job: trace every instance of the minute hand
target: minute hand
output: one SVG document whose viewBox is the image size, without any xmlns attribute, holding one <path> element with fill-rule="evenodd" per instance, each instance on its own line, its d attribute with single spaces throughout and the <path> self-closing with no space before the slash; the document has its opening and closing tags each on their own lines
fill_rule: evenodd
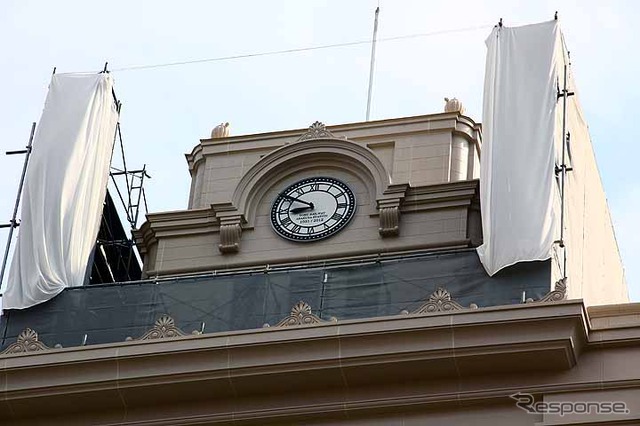
<svg viewBox="0 0 640 426">
<path fill-rule="evenodd" d="M 314 207 L 313 203 L 305 201 L 300 199 L 286 194 L 282 194 L 282 197 L 289 200 L 299 202 L 308 206 L 312 208 L 314 208 Z"/>
</svg>

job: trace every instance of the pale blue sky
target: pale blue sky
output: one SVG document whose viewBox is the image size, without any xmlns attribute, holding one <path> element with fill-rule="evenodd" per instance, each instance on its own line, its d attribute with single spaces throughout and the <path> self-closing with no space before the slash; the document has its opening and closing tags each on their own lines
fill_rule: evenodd
<svg viewBox="0 0 640 426">
<path fill-rule="evenodd" d="M 640 3 L 633 1 L 439 1 L 381 0 L 379 38 L 487 25 L 479 30 L 379 43 L 371 119 L 379 119 L 440 112 L 444 96 L 457 96 L 465 103 L 468 115 L 480 122 L 486 35 L 501 16 L 508 27 L 549 20 L 557 9 L 571 54 L 576 80 L 590 128 L 624 263 L 632 300 L 640 301 L 640 253 L 635 243 L 640 240 L 640 181 L 637 176 L 640 147 L 633 135 L 638 114 L 640 62 L 637 57 L 640 38 Z M 378 0 L 169 1 L 48 1 L 4 0 L 0 1 L 0 151 L 23 147 L 32 121 L 38 121 L 53 66 L 60 72 L 100 70 L 106 60 L 112 69 L 124 67 L 365 40 L 371 37 L 373 12 Z M 189 151 L 217 122 L 230 121 L 232 135 L 304 127 L 316 120 L 334 124 L 364 120 L 370 47 L 362 45 L 325 50 L 147 70 L 114 72 L 117 93 L 124 105 L 121 120 L 130 166 L 148 165 L 153 178 L 147 185 L 150 211 L 178 210 L 186 207 L 190 180 L 183 154 Z M 0 156 L 0 222 L 10 218 L 21 166 L 21 158 Z M 0 243 L 3 247 L 8 232 L 0 230 Z"/>
</svg>

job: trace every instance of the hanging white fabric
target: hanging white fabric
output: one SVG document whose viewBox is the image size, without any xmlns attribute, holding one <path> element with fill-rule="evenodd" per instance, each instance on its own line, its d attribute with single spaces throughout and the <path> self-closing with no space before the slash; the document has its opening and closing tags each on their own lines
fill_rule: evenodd
<svg viewBox="0 0 640 426">
<path fill-rule="evenodd" d="M 557 20 L 515 28 L 495 27 L 487 41 L 487 52 L 483 107 L 483 146 L 481 162 L 480 195 L 484 244 L 478 248 L 479 257 L 489 275 L 493 275 L 503 268 L 519 262 L 550 259 L 553 241 L 558 238 L 559 214 L 559 194 L 555 176 L 556 152 L 554 137 L 557 131 L 557 94 L 558 72 L 562 70 L 563 53 L 560 32 Z"/>
<path fill-rule="evenodd" d="M 96 74 L 57 74 L 52 77 L 44 109 L 33 143 L 33 149 L 26 177 L 22 201 L 21 224 L 5 291 L 2 300 L 4 309 L 22 309 L 47 301 L 61 292 L 64 288 L 83 285 L 91 253 L 95 245 L 105 197 L 118 114 L 112 93 L 113 79 L 108 73 Z"/>
</svg>

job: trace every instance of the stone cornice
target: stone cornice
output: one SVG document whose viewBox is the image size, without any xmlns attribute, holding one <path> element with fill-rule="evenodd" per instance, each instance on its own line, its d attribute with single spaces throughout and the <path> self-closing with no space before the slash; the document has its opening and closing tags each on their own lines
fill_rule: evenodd
<svg viewBox="0 0 640 426">
<path fill-rule="evenodd" d="M 69 398 L 83 398 L 83 410 L 92 411 L 107 406 L 123 411 L 121 417 L 144 401 L 165 406 L 182 401 L 186 397 L 209 401 L 208 421 L 270 418 L 293 415 L 302 407 L 316 414 L 345 405 L 344 392 L 350 392 L 349 409 L 402 406 L 413 402 L 432 403 L 456 398 L 472 400 L 492 394 L 504 398 L 511 390 L 509 383 L 485 389 L 461 389 L 459 380 L 479 374 L 497 376 L 538 371 L 536 375 L 528 375 L 530 383 L 517 382 L 521 388 L 540 386 L 563 387 L 549 381 L 548 375 L 571 369 L 588 343 L 588 330 L 585 310 L 580 300 L 547 304 L 535 304 L 459 310 L 425 315 L 416 314 L 300 326 L 128 342 L 0 356 L 1 411 L 16 414 L 34 397 L 51 407 L 45 416 L 64 414 L 68 404 L 52 405 Z M 359 389 L 361 385 L 391 387 L 409 378 L 417 383 L 433 380 L 451 385 L 414 394 L 379 396 L 374 401 Z M 298 401 L 256 410 L 250 403 L 263 392 L 292 397 L 294 392 Z M 164 414 L 164 420 L 144 424 L 193 424 L 179 416 L 168 419 Z M 314 392 L 323 392 L 328 387 L 333 389 L 322 405 L 313 402 Z M 121 424 L 137 424 L 134 417 Z M 183 395 L 191 386 L 194 394 Z M 312 399 L 304 404 L 307 395 Z M 228 407 L 223 401 L 232 401 Z"/>
<path fill-rule="evenodd" d="M 436 132 L 447 130 L 462 134 L 471 139 L 476 138 L 480 142 L 481 126 L 469 117 L 455 112 L 451 113 L 442 113 L 363 122 L 359 122 L 330 126 L 326 128 L 340 138 L 346 133 L 347 137 L 355 141 L 367 139 L 367 134 L 373 131 L 378 135 L 382 134 L 389 136 L 421 132 Z M 228 144 L 234 144 L 234 150 L 239 149 L 242 143 L 248 143 L 252 144 L 258 141 L 265 147 L 274 148 L 283 144 L 294 142 L 309 129 L 296 129 L 216 138 L 201 139 L 199 144 L 195 146 L 191 153 L 185 154 L 190 168 L 207 152 L 225 151 Z M 361 132 L 363 135 L 355 135 L 355 132 Z M 383 127 L 388 131 L 380 132 Z"/>
<path fill-rule="evenodd" d="M 218 229 L 219 222 L 214 211 L 210 208 L 203 208 L 199 209 L 195 209 L 154 213 L 147 214 L 147 219 L 140 229 L 134 232 L 138 244 L 142 243 L 146 247 L 155 242 L 158 236 L 170 236 L 174 235 L 178 236 L 216 232 Z"/>
<path fill-rule="evenodd" d="M 147 214 L 147 220 L 136 233 L 138 243 L 143 242 L 148 247 L 158 235 L 162 236 L 209 233 L 219 232 L 219 216 L 227 213 L 222 206 L 212 206 L 212 208 L 206 208 L 153 213 Z M 403 198 L 400 210 L 403 214 L 418 211 L 464 205 L 469 205 L 478 190 L 478 180 L 469 180 L 411 188 L 407 184 L 391 185 L 391 189 L 398 187 L 399 197 Z M 392 195 L 391 191 L 379 200 L 384 204 L 385 199 Z M 230 213 L 234 215 L 238 214 L 234 208 L 230 208 Z"/>
<path fill-rule="evenodd" d="M 432 185 L 417 187 L 412 187 L 408 189 L 402 203 L 401 211 L 403 214 L 408 213 L 427 210 L 470 205 L 474 197 L 478 196 L 479 186 L 479 181 L 477 180 L 461 181 Z"/>
</svg>

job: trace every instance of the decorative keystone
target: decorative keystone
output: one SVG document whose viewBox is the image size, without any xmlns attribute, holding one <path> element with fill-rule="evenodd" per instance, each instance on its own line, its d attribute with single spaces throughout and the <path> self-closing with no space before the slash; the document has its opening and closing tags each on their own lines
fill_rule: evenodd
<svg viewBox="0 0 640 426">
<path fill-rule="evenodd" d="M 322 122 L 316 121 L 309 127 L 307 131 L 299 137 L 297 141 L 309 140 L 314 139 L 334 139 L 336 138 L 330 131 L 326 129 L 326 126 Z"/>
<path fill-rule="evenodd" d="M 25 353 L 41 351 L 51 349 L 38 340 L 38 333 L 30 328 L 25 328 L 18 336 L 16 342 L 10 345 L 3 351 L 0 354 L 10 354 Z"/>
<path fill-rule="evenodd" d="M 127 337 L 126 341 L 140 340 L 138 341 L 157 339 L 170 338 L 188 335 L 177 327 L 173 318 L 168 315 L 164 314 L 153 324 L 155 325 L 143 335 L 135 340 L 131 337 Z M 195 330 L 191 333 L 194 335 L 202 334 L 199 331 Z"/>
</svg>

